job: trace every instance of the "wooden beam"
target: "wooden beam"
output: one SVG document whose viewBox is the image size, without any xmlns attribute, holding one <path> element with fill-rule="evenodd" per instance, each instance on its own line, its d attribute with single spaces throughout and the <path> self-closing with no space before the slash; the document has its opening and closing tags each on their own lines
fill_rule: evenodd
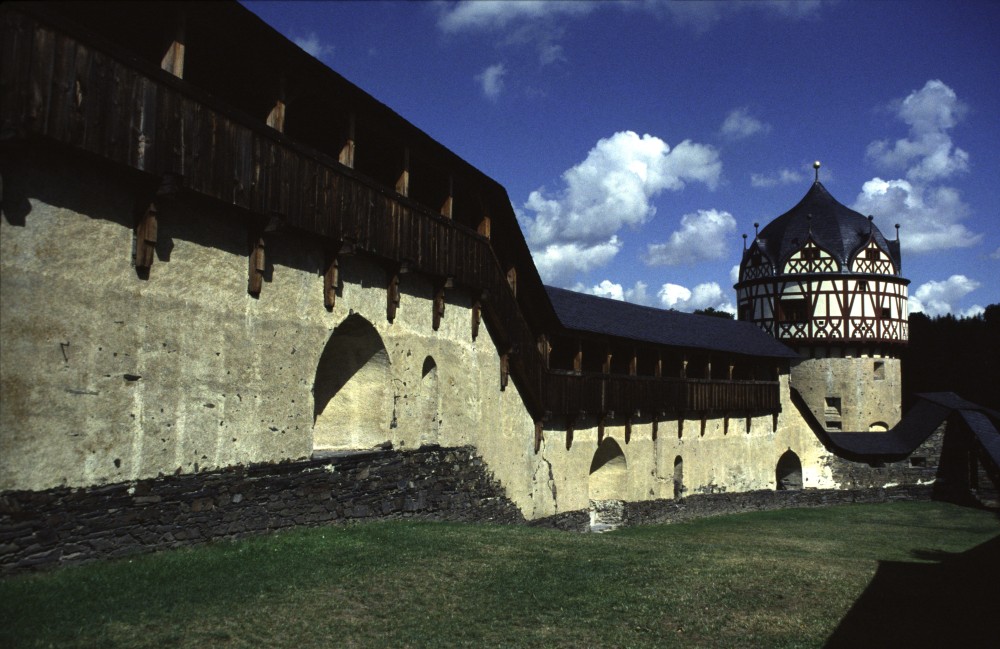
<svg viewBox="0 0 1000 649">
<path fill-rule="evenodd" d="M 386 290 L 387 304 L 387 319 L 391 324 L 394 320 L 400 303 L 400 290 L 399 286 L 400 280 L 399 267 L 389 269 L 388 273 Z"/>
<path fill-rule="evenodd" d="M 543 438 L 543 431 L 542 426 L 543 424 L 541 420 L 535 422 L 534 447 L 534 451 L 536 455 L 539 452 Z"/>
<path fill-rule="evenodd" d="M 517 271 L 515 265 L 508 268 L 506 275 L 508 283 L 513 294 L 516 299 L 517 293 Z"/>
<path fill-rule="evenodd" d="M 663 361 L 662 358 L 662 351 L 658 349 L 657 352 L 657 357 L 654 369 L 654 376 L 657 378 L 662 378 Z"/>
<path fill-rule="evenodd" d="M 265 241 L 262 233 L 259 229 L 250 233 L 250 251 L 248 259 L 248 292 L 251 296 L 258 297 L 262 289 L 262 285 L 266 266 Z"/>
<path fill-rule="evenodd" d="M 140 216 L 135 229 L 135 241 L 134 264 L 137 270 L 147 275 L 155 257 L 155 247 L 157 240 L 158 225 L 157 220 L 157 210 L 154 204 L 150 203 L 144 213 Z"/>
<path fill-rule="evenodd" d="M 433 305 L 432 325 L 434 332 L 438 330 L 445 311 L 445 280 L 439 280 L 435 286 Z"/>
<path fill-rule="evenodd" d="M 582 339 L 577 339 L 578 346 L 573 361 L 573 370 L 577 373 L 582 373 L 583 352 L 582 349 Z"/>
<path fill-rule="evenodd" d="M 475 341 L 478 336 L 481 319 L 481 300 L 475 300 L 472 305 L 471 322 L 471 330 L 472 340 Z"/>
<path fill-rule="evenodd" d="M 631 376 L 637 376 L 637 352 L 635 348 L 633 348 L 631 357 L 629 361 L 628 374 Z"/>
<path fill-rule="evenodd" d="M 355 152 L 355 130 L 356 116 L 352 112 L 349 116 L 344 143 L 338 157 L 339 162 L 343 165 L 350 168 L 354 168 Z"/>
<path fill-rule="evenodd" d="M 328 253 L 328 260 L 324 274 L 324 302 L 325 308 L 329 311 L 335 307 L 336 299 L 336 292 L 339 285 L 339 261 L 336 253 Z"/>
<path fill-rule="evenodd" d="M 161 68 L 178 78 L 183 78 L 184 74 L 185 42 L 185 18 L 182 11 L 178 17 L 173 41 L 168 47 L 161 61 Z"/>
<path fill-rule="evenodd" d="M 183 78 L 184 72 L 185 43 L 181 40 L 174 40 L 168 48 L 161 61 L 161 68 L 178 78 Z"/>
<path fill-rule="evenodd" d="M 448 183 L 448 194 L 440 210 L 441 215 L 449 219 L 453 218 L 453 184 L 454 186 L 453 176 L 449 176 Z"/>
<path fill-rule="evenodd" d="M 396 182 L 395 187 L 396 192 L 403 196 L 409 196 L 410 162 L 409 148 L 405 147 L 403 153 L 402 169 Z"/>
<path fill-rule="evenodd" d="M 686 354 L 683 354 L 682 361 L 679 378 L 687 378 L 687 373 L 688 359 Z"/>
<path fill-rule="evenodd" d="M 284 132 L 285 114 L 286 109 L 284 101 L 278 99 L 266 119 L 266 125 L 280 132 Z"/>
<path fill-rule="evenodd" d="M 604 360 L 602 364 L 602 373 L 607 374 L 611 374 L 611 366 L 613 354 L 612 353 L 610 347 L 605 347 L 605 356 Z"/>
<path fill-rule="evenodd" d="M 506 389 L 509 379 L 509 352 L 505 352 L 500 357 L 500 388 L 502 392 Z"/>
<path fill-rule="evenodd" d="M 545 369 L 550 369 L 550 356 L 552 347 L 545 333 L 538 336 L 537 347 L 543 361 L 543 365 Z"/>
</svg>

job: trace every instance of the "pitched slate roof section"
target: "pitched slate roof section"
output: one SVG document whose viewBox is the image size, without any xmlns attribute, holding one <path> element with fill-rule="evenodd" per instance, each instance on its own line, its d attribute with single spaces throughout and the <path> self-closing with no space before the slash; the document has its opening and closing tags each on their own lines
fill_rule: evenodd
<svg viewBox="0 0 1000 649">
<path fill-rule="evenodd" d="M 752 323 L 653 308 L 547 286 L 546 290 L 562 326 L 569 330 L 633 340 L 659 345 L 723 352 L 752 356 L 792 359 L 800 356 L 791 349 L 768 335 Z"/>
<path fill-rule="evenodd" d="M 900 269 L 900 251 L 898 241 L 888 241 L 874 224 L 865 216 L 839 203 L 817 180 L 799 203 L 763 228 L 757 238 L 760 247 L 777 269 L 795 252 L 811 237 L 815 243 L 828 252 L 840 263 L 842 272 L 847 272 L 849 258 L 867 242 L 871 235 L 882 249 L 888 252 L 898 273 Z"/>
</svg>

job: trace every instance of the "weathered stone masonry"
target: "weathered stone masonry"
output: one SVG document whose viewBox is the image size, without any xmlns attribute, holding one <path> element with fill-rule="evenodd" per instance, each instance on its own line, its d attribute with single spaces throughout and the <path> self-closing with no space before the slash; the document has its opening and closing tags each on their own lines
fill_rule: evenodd
<svg viewBox="0 0 1000 649">
<path fill-rule="evenodd" d="M 222 539 L 233 539 L 295 526 L 309 526 L 365 520 L 408 517 L 425 519 L 509 523 L 525 521 L 473 449 L 430 446 L 411 451 L 382 450 L 336 454 L 311 460 L 232 467 L 218 471 L 174 475 L 91 488 L 59 488 L 40 491 L 9 491 L 0 496 L 0 572 L 6 574 L 37 567 L 116 557 Z"/>
</svg>

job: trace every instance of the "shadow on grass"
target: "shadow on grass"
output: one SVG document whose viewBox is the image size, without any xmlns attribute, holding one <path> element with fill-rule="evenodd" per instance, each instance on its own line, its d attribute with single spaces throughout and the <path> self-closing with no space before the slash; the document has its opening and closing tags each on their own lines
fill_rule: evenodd
<svg viewBox="0 0 1000 649">
<path fill-rule="evenodd" d="M 994 647 L 998 637 L 996 593 L 1000 582 L 1000 535 L 994 538 L 962 553 L 950 553 L 939 551 L 913 551 L 914 558 L 938 561 L 933 564 L 887 561 L 881 562 L 873 580 L 841 621 L 824 646 L 828 649 L 846 647 Z"/>
</svg>

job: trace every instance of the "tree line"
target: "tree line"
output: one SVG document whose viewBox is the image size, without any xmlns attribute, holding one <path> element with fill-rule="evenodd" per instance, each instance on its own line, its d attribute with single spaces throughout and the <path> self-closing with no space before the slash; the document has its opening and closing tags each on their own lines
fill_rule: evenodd
<svg viewBox="0 0 1000 649">
<path fill-rule="evenodd" d="M 931 318 L 920 312 L 909 315 L 909 342 L 902 355 L 902 368 L 904 412 L 913 404 L 914 395 L 925 392 L 954 392 L 964 399 L 1000 411 L 1000 303 L 987 306 L 983 314 L 973 317 L 957 317 L 948 315 Z"/>
</svg>

